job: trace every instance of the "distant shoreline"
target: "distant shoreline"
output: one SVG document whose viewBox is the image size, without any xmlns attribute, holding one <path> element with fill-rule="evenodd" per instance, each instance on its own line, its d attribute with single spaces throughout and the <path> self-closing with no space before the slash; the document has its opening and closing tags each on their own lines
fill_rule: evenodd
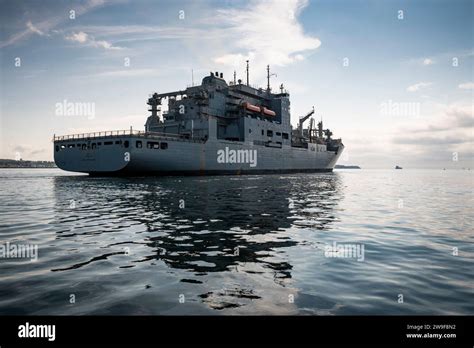
<svg viewBox="0 0 474 348">
<path fill-rule="evenodd" d="M 356 165 L 335 165 L 334 169 L 361 169 L 361 167 Z"/>
<path fill-rule="evenodd" d="M 17 166 L 19 167 L 7 166 L 0 166 L 0 169 L 50 169 L 59 168 L 56 166 L 51 166 L 39 167 L 41 166 L 36 167 L 30 166 L 32 167 L 26 167 Z"/>
<path fill-rule="evenodd" d="M 50 161 L 38 161 L 20 160 L 4 159 L 0 159 L 0 168 L 4 169 L 13 168 L 19 169 L 24 168 L 34 169 L 43 168 L 57 168 L 56 164 L 54 162 Z"/>
</svg>

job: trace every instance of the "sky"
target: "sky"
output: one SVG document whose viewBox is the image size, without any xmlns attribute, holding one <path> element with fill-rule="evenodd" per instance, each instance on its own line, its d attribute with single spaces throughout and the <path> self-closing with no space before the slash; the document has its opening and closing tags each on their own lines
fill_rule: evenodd
<svg viewBox="0 0 474 348">
<path fill-rule="evenodd" d="M 393 168 L 396 164 L 406 168 L 474 168 L 473 125 L 474 76 L 473 65 L 474 1 L 455 0 L 381 1 L 336 0 L 314 1 L 297 0 L 199 1 L 92 0 L 84 1 L 0 1 L 0 158 L 21 158 L 25 160 L 53 160 L 52 136 L 59 135 L 132 128 L 143 130 L 148 114 L 146 100 L 151 93 L 179 90 L 199 81 L 211 71 L 220 71 L 229 82 L 235 69 L 239 78 L 245 80 L 245 60 L 250 59 L 250 81 L 251 85 L 266 86 L 266 65 L 270 65 L 272 73 L 271 83 L 274 91 L 282 83 L 290 93 L 292 125 L 314 105 L 316 120 L 323 119 L 324 126 L 332 130 L 335 138 L 341 138 L 346 147 L 339 164 L 357 164 L 364 168 Z"/>
</svg>

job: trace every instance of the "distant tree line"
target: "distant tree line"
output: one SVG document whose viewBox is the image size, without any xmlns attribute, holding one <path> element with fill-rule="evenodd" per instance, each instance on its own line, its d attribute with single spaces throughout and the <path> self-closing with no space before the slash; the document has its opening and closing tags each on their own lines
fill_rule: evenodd
<svg viewBox="0 0 474 348">
<path fill-rule="evenodd" d="M 56 167 L 55 163 L 51 161 L 32 161 L 22 160 L 4 159 L 0 159 L 0 168 L 52 168 Z"/>
</svg>

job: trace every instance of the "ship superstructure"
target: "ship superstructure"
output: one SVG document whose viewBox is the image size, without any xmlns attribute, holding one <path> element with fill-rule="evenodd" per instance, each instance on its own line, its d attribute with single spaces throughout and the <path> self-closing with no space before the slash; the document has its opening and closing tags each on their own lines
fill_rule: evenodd
<svg viewBox="0 0 474 348">
<path fill-rule="evenodd" d="M 323 129 L 322 120 L 316 126 L 313 118 L 314 108 L 300 119 L 298 126 L 293 129 L 290 120 L 290 96 L 281 84 L 278 93 L 273 93 L 270 87 L 270 70 L 267 66 L 267 89 L 251 87 L 249 83 L 249 68 L 247 63 L 247 83 L 235 79 L 227 83 L 220 72 L 212 72 L 202 80 L 202 84 L 173 92 L 152 94 L 147 102 L 151 114 L 146 121 L 144 131 L 127 130 L 60 136 L 54 136 L 54 147 L 55 161 L 59 168 L 66 170 L 101 175 L 162 174 L 239 174 L 254 173 L 331 171 L 344 147 L 340 139 L 332 139 L 332 131 Z M 304 129 L 304 122 L 309 119 L 309 126 Z M 162 109 L 166 100 L 167 110 Z"/>
</svg>

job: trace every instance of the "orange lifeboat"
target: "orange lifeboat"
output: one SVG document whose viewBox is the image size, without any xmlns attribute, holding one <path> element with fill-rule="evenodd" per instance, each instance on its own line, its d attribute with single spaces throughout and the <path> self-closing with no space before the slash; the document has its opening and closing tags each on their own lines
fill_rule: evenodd
<svg viewBox="0 0 474 348">
<path fill-rule="evenodd" d="M 243 103 L 244 108 L 245 108 L 250 111 L 257 112 L 261 112 L 260 107 L 257 106 L 249 103 L 248 102 L 244 102 L 246 103 Z"/>
<path fill-rule="evenodd" d="M 262 113 L 268 116 L 272 116 L 272 117 L 276 116 L 276 113 L 275 112 L 271 110 L 266 108 L 267 107 L 262 107 Z"/>
<path fill-rule="evenodd" d="M 261 113 L 266 116 L 270 116 L 272 117 L 276 116 L 276 113 L 273 111 L 265 107 L 261 107 L 245 102 L 244 104 L 243 102 L 243 107 L 248 110 L 253 112 L 257 112 Z"/>
</svg>

